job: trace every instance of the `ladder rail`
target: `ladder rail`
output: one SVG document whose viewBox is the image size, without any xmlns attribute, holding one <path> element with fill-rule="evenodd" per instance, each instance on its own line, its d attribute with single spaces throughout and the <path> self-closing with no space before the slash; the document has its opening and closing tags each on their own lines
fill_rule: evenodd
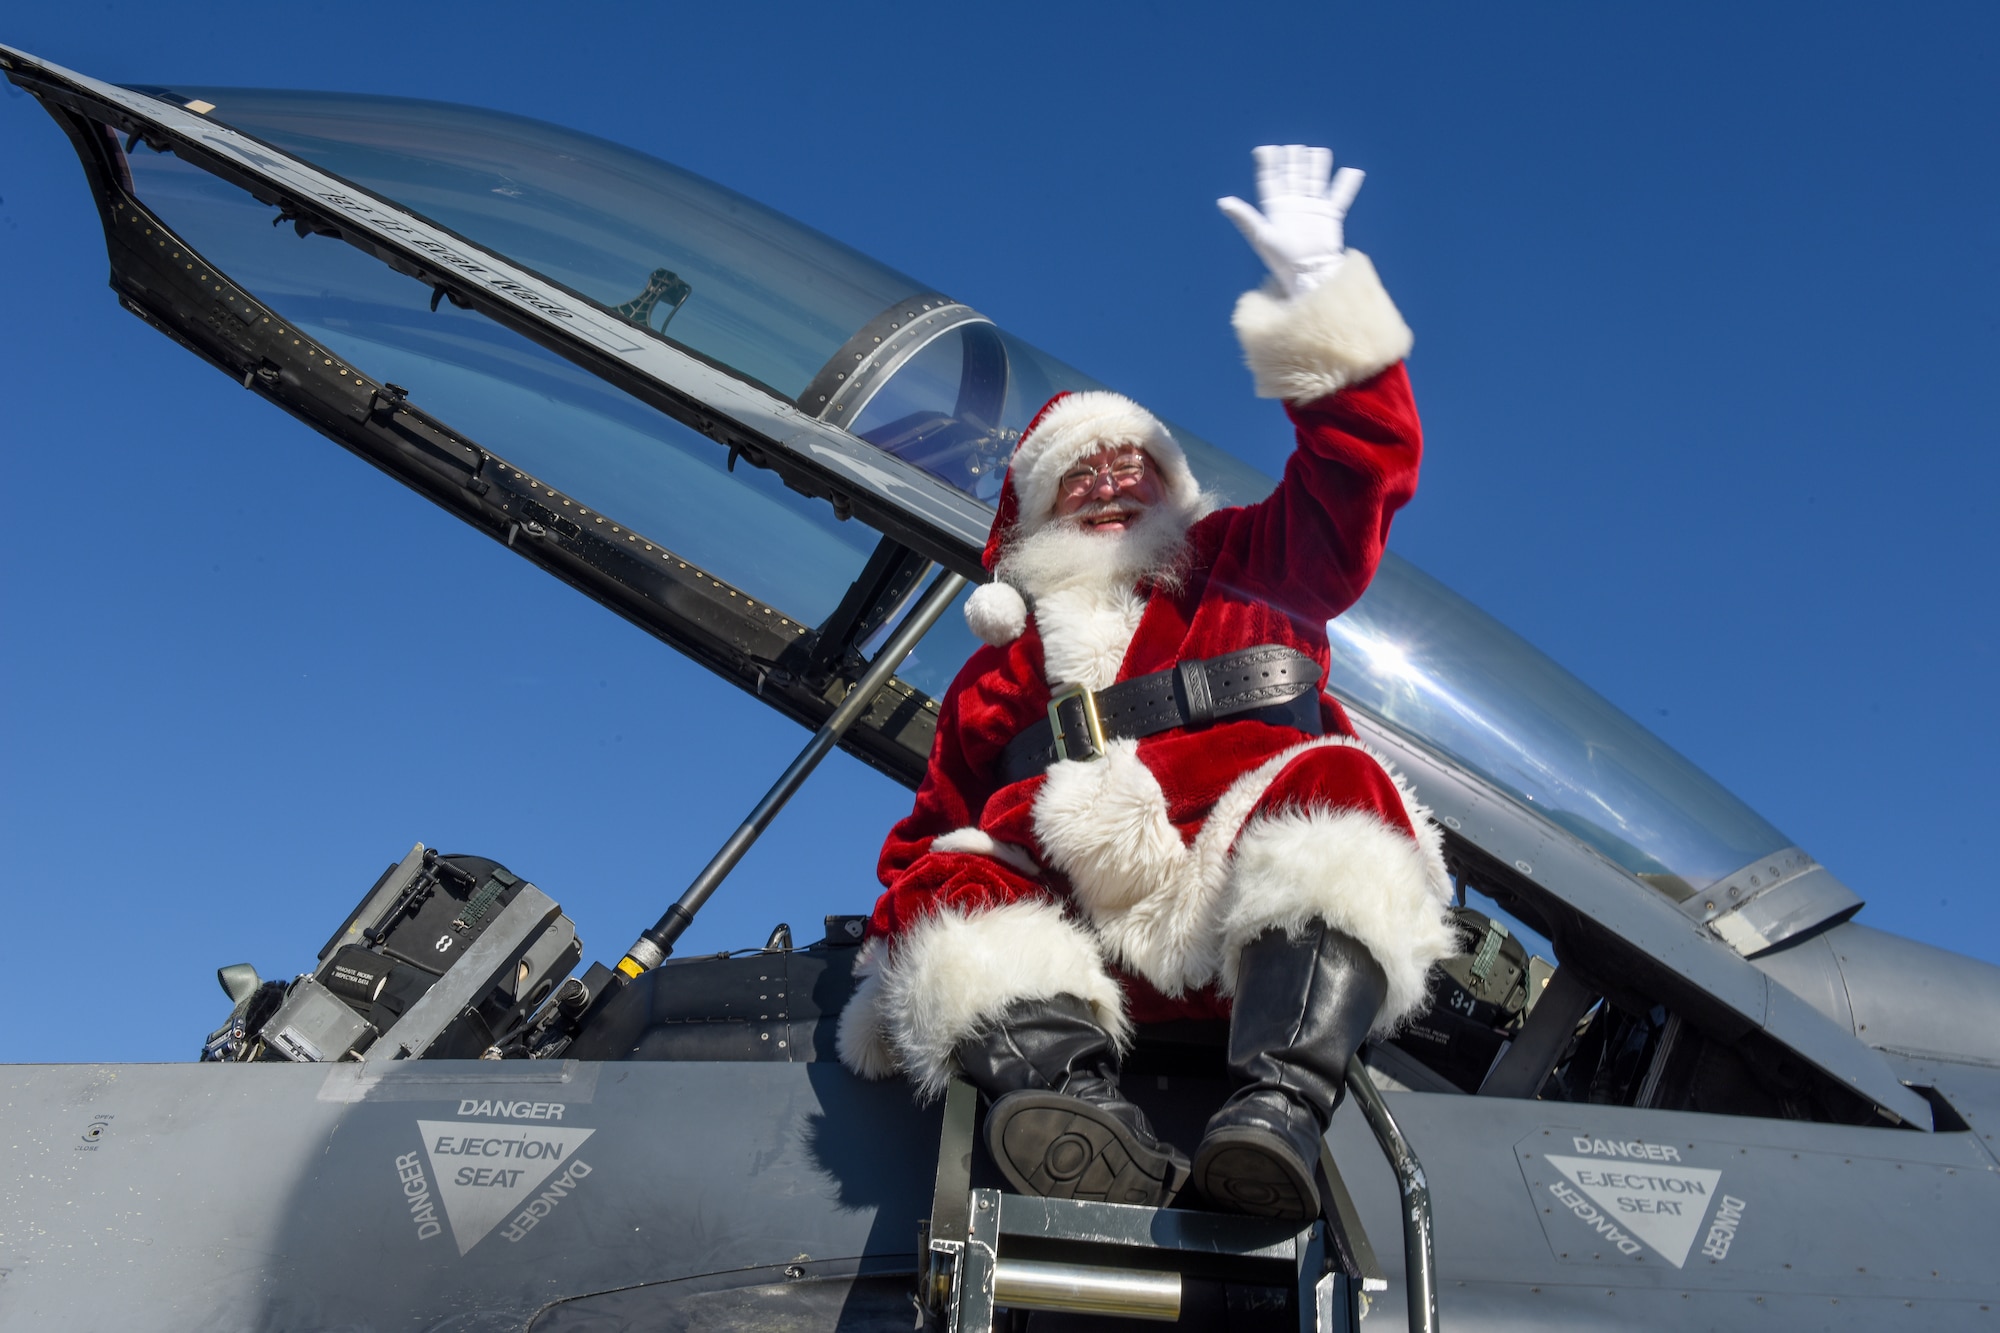
<svg viewBox="0 0 2000 1333">
<path fill-rule="evenodd" d="M 977 1093 L 963 1078 L 954 1078 L 946 1092 L 932 1213 L 919 1230 L 921 1301 L 926 1308 L 941 1311 L 946 1307 L 963 1264 L 965 1245 L 970 1237 L 973 1202 L 970 1185 Z"/>
<path fill-rule="evenodd" d="M 1437 1290 L 1430 1192 L 1421 1162 L 1396 1123 L 1357 1052 L 1347 1067 L 1347 1083 L 1397 1178 L 1401 1198 L 1407 1321 L 1412 1333 L 1438 1333 Z"/>
</svg>

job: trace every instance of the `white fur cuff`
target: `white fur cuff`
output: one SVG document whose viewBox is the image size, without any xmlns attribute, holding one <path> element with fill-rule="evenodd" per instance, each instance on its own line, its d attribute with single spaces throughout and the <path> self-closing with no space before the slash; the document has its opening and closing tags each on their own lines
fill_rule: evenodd
<svg viewBox="0 0 2000 1333">
<path fill-rule="evenodd" d="M 1424 1005 L 1430 966 L 1457 951 L 1459 941 L 1446 915 L 1445 889 L 1431 860 L 1416 840 L 1369 812 L 1351 809 L 1318 809 L 1258 817 L 1246 825 L 1236 849 L 1231 900 L 1224 920 L 1223 989 L 1234 993 L 1241 947 L 1266 930 L 1281 928 L 1295 934 L 1316 918 L 1362 942 L 1382 967 L 1389 983 L 1386 997 L 1373 1029 L 1386 1035 Z"/>
<path fill-rule="evenodd" d="M 1109 975 L 1090 933 L 1066 919 L 1056 903 L 1037 899 L 974 912 L 940 911 L 898 937 L 887 960 L 876 965 L 841 1017 L 838 1047 L 844 1065 L 866 1077 L 882 1077 L 887 1063 L 908 1075 L 925 1101 L 940 1095 L 950 1081 L 954 1049 L 1018 1001 L 1072 995 L 1089 1002 L 1094 1016 L 1122 1048 L 1130 1038 L 1121 989 Z"/>
<path fill-rule="evenodd" d="M 1029 878 L 1040 878 L 1044 871 L 1026 849 L 1018 845 L 996 839 L 979 828 L 967 826 L 933 838 L 928 850 L 940 853 L 966 853 L 984 856 L 1001 863 Z"/>
<path fill-rule="evenodd" d="M 861 1077 L 872 1080 L 888 1078 L 897 1071 L 896 1059 L 883 1030 L 881 956 L 884 952 L 880 939 L 871 939 L 863 945 L 853 969 L 860 980 L 857 989 L 840 1012 L 836 1032 L 836 1050 L 842 1064 Z"/>
<path fill-rule="evenodd" d="M 1308 403 L 1370 378 L 1409 355 L 1414 337 L 1383 287 L 1370 259 L 1352 248 L 1338 271 L 1322 285 L 1299 297 L 1287 299 L 1270 284 L 1239 297 L 1232 319 L 1259 396 Z"/>
<path fill-rule="evenodd" d="M 1050 862 L 1068 877 L 1080 902 L 1095 916 L 1129 908 L 1174 883 L 1188 854 L 1178 832 L 1167 817 L 1166 799 L 1157 779 L 1137 754 L 1137 740 L 1121 739 L 1109 742 L 1106 755 L 1094 761 L 1065 761 L 1052 765 L 1033 805 L 1035 835 Z"/>
</svg>

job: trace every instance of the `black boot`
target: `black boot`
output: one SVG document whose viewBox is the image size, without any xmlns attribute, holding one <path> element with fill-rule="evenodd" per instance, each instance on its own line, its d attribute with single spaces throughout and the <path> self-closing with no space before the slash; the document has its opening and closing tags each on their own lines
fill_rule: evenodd
<svg viewBox="0 0 2000 1333">
<path fill-rule="evenodd" d="M 1282 930 L 1267 931 L 1243 947 L 1230 1027 L 1228 1062 L 1233 1077 L 1243 1085 L 1210 1120 L 1192 1168 L 1197 1187 L 1216 1207 L 1303 1222 L 1319 1214 L 1320 1202 L 1315 1179 L 1323 1135 L 1343 1094 L 1346 1065 L 1370 1029 L 1386 993 L 1386 977 L 1373 956 L 1354 938 L 1315 919 L 1295 941 Z"/>
<path fill-rule="evenodd" d="M 1095 1021 L 1088 1004 L 1075 996 L 1017 1002 L 989 1029 L 961 1043 L 956 1052 L 968 1080 L 994 1101 L 985 1125 L 988 1148 L 1005 1176 L 1022 1194 L 1162 1207 L 1186 1181 L 1189 1168 L 1185 1155 L 1157 1139 L 1142 1110 L 1120 1096 L 1116 1075 L 1117 1052 L 1111 1036 Z"/>
</svg>

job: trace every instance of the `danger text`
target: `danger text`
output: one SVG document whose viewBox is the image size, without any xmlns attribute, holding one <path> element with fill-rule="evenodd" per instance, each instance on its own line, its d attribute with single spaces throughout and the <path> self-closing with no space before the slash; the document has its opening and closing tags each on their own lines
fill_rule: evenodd
<svg viewBox="0 0 2000 1333">
<path fill-rule="evenodd" d="M 1682 1160 L 1678 1149 L 1670 1145 L 1650 1144 L 1635 1140 L 1626 1141 L 1595 1139 L 1583 1136 L 1573 1136 L 1574 1150 L 1580 1154 L 1638 1160 L 1677 1162 Z"/>
<path fill-rule="evenodd" d="M 457 1115 L 463 1117 L 494 1117 L 546 1121 L 562 1121 L 567 1104 L 520 1101 L 464 1099 L 458 1104 Z"/>
<path fill-rule="evenodd" d="M 418 1153 L 413 1152 L 400 1155 L 394 1159 L 397 1173 L 419 1240 L 428 1240 L 440 1234 L 442 1226 L 436 1215 L 436 1207 Z"/>
<path fill-rule="evenodd" d="M 1747 1205 L 1746 1201 L 1727 1195 L 1723 1195 L 1703 1245 L 1703 1253 L 1713 1260 L 1721 1260 L 1727 1257 Z"/>
<path fill-rule="evenodd" d="M 501 1234 L 511 1243 L 518 1242 L 554 1209 L 556 1205 L 576 1187 L 577 1182 L 591 1173 L 592 1169 L 587 1162 L 575 1158 L 566 1169 L 517 1215 Z"/>
<path fill-rule="evenodd" d="M 1640 1242 L 1622 1230 L 1583 1195 L 1565 1183 L 1557 1182 L 1548 1186 L 1549 1192 L 1610 1244 L 1627 1256 L 1637 1255 L 1643 1247 Z"/>
</svg>

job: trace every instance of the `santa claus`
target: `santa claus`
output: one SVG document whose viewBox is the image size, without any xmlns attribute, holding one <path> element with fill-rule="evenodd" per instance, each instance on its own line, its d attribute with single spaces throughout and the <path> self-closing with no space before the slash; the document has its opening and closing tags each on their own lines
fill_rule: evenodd
<svg viewBox="0 0 2000 1333">
<path fill-rule="evenodd" d="M 1430 966 L 1455 948 L 1439 836 L 1408 788 L 1359 742 L 1342 709 L 1319 690 L 1329 659 L 1326 623 L 1361 596 L 1378 564 L 1392 517 L 1416 488 L 1421 434 L 1403 364 L 1413 338 L 1365 255 L 1343 247 L 1343 217 L 1362 179 L 1321 148 L 1258 148 L 1260 210 L 1232 197 L 1220 203 L 1272 271 L 1269 282 L 1239 299 L 1233 320 L 1260 396 L 1283 399 L 1298 439 L 1277 490 L 1255 505 L 1215 509 L 1163 423 L 1132 401 L 1107 391 L 1062 394 L 1041 410 L 1015 451 L 985 558 L 994 579 L 971 597 L 966 614 L 983 642 L 942 699 L 932 755 L 912 812 L 887 837 L 858 993 L 841 1019 L 840 1057 L 867 1077 L 903 1073 L 932 1096 L 959 1070 L 991 1100 L 986 1140 L 1004 1174 L 1023 1192 L 1160 1205 L 1187 1183 L 1191 1166 L 1119 1092 L 1116 1067 L 1137 1022 L 1227 1015 L 1234 1094 L 1211 1119 L 1191 1165 L 1195 1185 L 1215 1206 L 1301 1220 L 1319 1211 L 1313 1167 L 1351 1055 L 1370 1032 L 1387 1032 L 1424 1003 Z"/>
</svg>

